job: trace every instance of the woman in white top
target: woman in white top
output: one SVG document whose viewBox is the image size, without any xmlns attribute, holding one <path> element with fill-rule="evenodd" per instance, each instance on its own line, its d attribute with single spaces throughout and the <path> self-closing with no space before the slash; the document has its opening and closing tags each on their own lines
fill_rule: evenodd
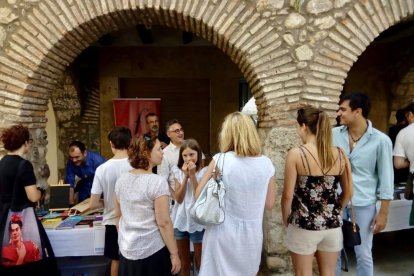
<svg viewBox="0 0 414 276">
<path fill-rule="evenodd" d="M 177 243 L 182 267 L 180 272 L 180 276 L 189 276 L 191 267 L 190 246 L 190 240 L 193 244 L 194 250 L 195 264 L 198 271 L 200 267 L 202 247 L 202 242 L 204 231 L 204 226 L 195 222 L 190 215 L 190 208 L 194 202 L 194 194 L 199 182 L 204 175 L 207 169 L 206 167 L 202 168 L 202 151 L 197 141 L 193 139 L 186 139 L 180 148 L 178 163 L 172 170 L 175 178 L 175 187 L 173 195 L 177 205 L 177 208 L 174 220 L 174 233 Z"/>
<path fill-rule="evenodd" d="M 264 209 L 272 209 L 275 203 L 275 182 L 274 178 L 275 170 L 273 165 L 269 158 L 261 154 L 261 142 L 254 124 L 251 118 L 241 112 L 234 112 L 225 117 L 219 139 L 220 149 L 223 154 L 220 158 L 224 160 L 222 170 L 226 193 L 224 199 L 225 220 L 221 225 L 206 226 L 203 242 L 203 252 L 199 276 L 221 275 L 226 276 L 251 276 L 256 275 L 259 269 L 262 248 L 263 236 L 262 226 Z M 196 190 L 195 196 L 197 199 L 211 175 L 220 154 L 216 154 L 213 158 L 205 175 L 200 182 Z"/>
<path fill-rule="evenodd" d="M 162 177 L 152 173 L 152 168 L 161 163 L 163 153 L 158 139 L 145 136 L 134 137 L 128 149 L 129 162 L 134 169 L 121 175 L 115 185 L 115 213 L 118 230 L 118 239 L 120 254 L 119 275 L 170 275 L 175 274 L 179 271 L 181 266 L 171 220 L 169 214 L 169 188 L 166 180 Z"/>
</svg>

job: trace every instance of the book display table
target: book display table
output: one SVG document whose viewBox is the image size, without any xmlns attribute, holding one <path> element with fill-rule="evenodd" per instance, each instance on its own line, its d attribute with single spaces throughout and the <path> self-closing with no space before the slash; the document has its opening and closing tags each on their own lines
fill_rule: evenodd
<svg viewBox="0 0 414 276">
<path fill-rule="evenodd" d="M 412 200 L 400 199 L 402 200 L 392 200 L 390 203 L 387 226 L 382 232 L 388 232 L 401 230 L 405 229 L 414 228 L 414 226 L 409 226 L 409 218 L 412 204 Z M 381 203 L 377 203 L 377 210 L 379 207 Z"/>
<path fill-rule="evenodd" d="M 59 230 L 51 230 L 47 229 L 46 232 L 48 236 L 50 241 L 56 257 L 79 256 L 90 256 L 103 255 L 104 249 L 105 239 L 105 227 L 89 227 L 87 228 L 79 228 Z"/>
</svg>

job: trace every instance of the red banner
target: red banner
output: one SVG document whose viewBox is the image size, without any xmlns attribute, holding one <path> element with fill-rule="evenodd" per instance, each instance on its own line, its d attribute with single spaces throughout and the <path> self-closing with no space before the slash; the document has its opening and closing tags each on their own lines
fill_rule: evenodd
<svg viewBox="0 0 414 276">
<path fill-rule="evenodd" d="M 147 127 L 146 120 L 145 116 L 149 113 L 155 113 L 160 119 L 160 99 L 141 99 L 114 99 L 113 101 L 115 126 L 127 126 L 131 131 L 132 135 L 138 134 L 140 135 L 149 131 Z"/>
</svg>

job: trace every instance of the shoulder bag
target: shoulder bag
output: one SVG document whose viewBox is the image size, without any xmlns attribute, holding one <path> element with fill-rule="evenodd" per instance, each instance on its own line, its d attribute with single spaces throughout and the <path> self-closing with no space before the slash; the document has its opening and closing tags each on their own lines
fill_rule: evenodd
<svg viewBox="0 0 414 276">
<path fill-rule="evenodd" d="M 343 219 L 343 223 L 342 227 L 344 246 L 347 247 L 353 247 L 361 244 L 360 229 L 358 225 L 355 221 L 355 218 L 354 209 L 351 201 L 351 221 L 347 220 L 348 219 Z"/>
<path fill-rule="evenodd" d="M 22 206 L 18 202 L 17 196 L 19 176 L 23 173 L 22 168 L 23 163 L 28 161 L 22 159 L 19 164 L 14 186 L 11 203 L 4 204 L 0 217 L 0 237 L 1 241 L 0 264 L 0 272 L 7 267 L 24 267 L 35 274 L 40 270 L 47 275 L 59 275 L 56 261 L 53 250 L 43 228 L 37 218 L 32 204 L 25 204 Z M 35 267 L 34 263 L 42 264 Z"/>
<path fill-rule="evenodd" d="M 222 180 L 224 165 L 224 154 L 222 152 L 219 156 L 214 169 L 213 170 L 213 175 L 206 184 L 203 189 L 201 193 L 195 202 L 190 210 L 190 213 L 193 219 L 198 223 L 204 225 L 215 225 L 223 223 L 225 219 L 224 204 L 225 187 Z M 222 162 L 221 170 L 218 168 L 219 164 L 221 158 Z"/>
</svg>

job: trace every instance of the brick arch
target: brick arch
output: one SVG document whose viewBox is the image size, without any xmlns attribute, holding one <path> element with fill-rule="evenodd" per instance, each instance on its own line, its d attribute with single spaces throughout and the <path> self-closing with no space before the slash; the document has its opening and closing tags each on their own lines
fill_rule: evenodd
<svg viewBox="0 0 414 276">
<path fill-rule="evenodd" d="M 260 15 L 252 5 L 245 1 L 215 1 L 211 0 L 193 1 L 160 1 L 156 4 L 150 1 L 148 5 L 139 5 L 133 1 L 112 0 L 106 1 L 73 1 L 69 4 L 64 1 L 43 0 L 28 13 L 27 13 L 5 47 L 0 59 L 3 70 L 0 76 L 0 82 L 3 86 L 2 96 L 13 101 L 0 102 L 5 113 L 3 117 L 5 121 L 24 123 L 34 128 L 45 126 L 44 114 L 47 108 L 47 102 L 64 70 L 81 52 L 102 35 L 142 23 L 162 25 L 189 31 L 211 42 L 230 57 L 233 62 L 238 66 L 251 85 L 253 94 L 262 106 L 267 106 L 264 93 L 271 88 L 265 89 L 260 79 L 268 68 L 272 58 L 283 56 L 287 51 L 280 50 L 276 31 Z M 281 66 L 292 60 L 285 59 Z M 269 58 L 263 59 L 264 54 Z"/>
<path fill-rule="evenodd" d="M 339 19 L 328 34 L 326 38 L 321 41 L 321 47 L 315 55 L 313 62 L 310 66 L 310 71 L 305 80 L 308 85 L 308 91 L 313 91 L 335 97 L 339 97 L 343 85 L 352 66 L 375 38 L 382 32 L 401 21 L 408 18 L 412 17 L 414 13 L 414 3 L 411 1 L 389 1 L 373 0 L 371 1 L 354 1 L 348 6 L 349 8 L 342 18 Z M 331 110 L 335 106 L 326 106 Z M 311 94 L 307 95 L 312 98 Z M 306 91 L 304 97 L 306 97 Z"/>
</svg>

